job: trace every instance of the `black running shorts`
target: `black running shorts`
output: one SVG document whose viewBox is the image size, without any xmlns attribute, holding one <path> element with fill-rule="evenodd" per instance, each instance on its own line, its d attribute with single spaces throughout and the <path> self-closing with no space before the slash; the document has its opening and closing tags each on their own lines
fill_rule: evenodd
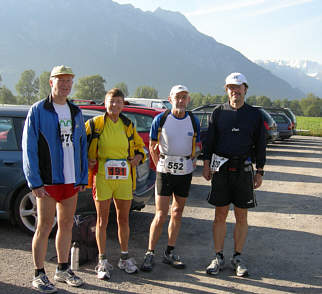
<svg viewBox="0 0 322 294">
<path fill-rule="evenodd" d="M 224 206 L 228 205 L 232 202 L 236 207 L 243 208 L 252 208 L 258 205 L 257 204 L 255 194 L 253 187 L 253 178 L 254 180 L 253 170 L 245 172 L 243 170 L 239 172 L 220 171 L 213 174 L 212 181 L 211 190 L 208 196 L 208 202 L 213 205 L 218 206 Z"/>
<path fill-rule="evenodd" d="M 156 178 L 157 194 L 157 195 L 162 196 L 172 196 L 172 194 L 182 197 L 188 197 L 191 184 L 192 177 L 192 173 L 185 175 L 173 175 L 169 173 L 163 173 L 157 172 Z"/>
</svg>

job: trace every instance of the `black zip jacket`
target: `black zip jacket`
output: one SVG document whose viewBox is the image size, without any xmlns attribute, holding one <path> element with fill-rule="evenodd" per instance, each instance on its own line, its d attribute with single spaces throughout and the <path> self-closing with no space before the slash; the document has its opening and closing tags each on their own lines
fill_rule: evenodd
<svg viewBox="0 0 322 294">
<path fill-rule="evenodd" d="M 227 103 L 217 106 L 214 110 L 211 116 L 206 140 L 203 151 L 204 155 L 204 160 L 210 160 L 213 153 L 227 158 L 231 158 L 236 156 L 241 157 L 252 157 L 256 163 L 256 168 L 263 168 L 266 160 L 266 146 L 264 120 L 259 110 L 245 103 L 241 108 L 237 109 L 232 108 L 228 101 Z"/>
</svg>

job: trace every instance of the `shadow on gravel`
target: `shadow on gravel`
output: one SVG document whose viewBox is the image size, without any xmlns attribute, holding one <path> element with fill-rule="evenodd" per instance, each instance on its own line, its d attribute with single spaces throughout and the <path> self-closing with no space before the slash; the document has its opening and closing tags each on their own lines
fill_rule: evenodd
<svg viewBox="0 0 322 294">
<path fill-rule="evenodd" d="M 205 220 L 188 217 L 183 217 L 181 229 L 177 244 L 177 253 L 182 256 L 187 265 L 186 269 L 178 270 L 162 263 L 162 253 L 167 243 L 167 232 L 165 224 L 163 233 L 156 248 L 155 267 L 151 273 L 140 272 L 136 275 L 129 275 L 117 269 L 116 265 L 119 258 L 119 247 L 117 239 L 117 230 L 115 221 L 110 224 L 108 228 L 107 253 L 109 260 L 115 267 L 110 281 L 97 281 L 94 270 L 95 262 L 83 265 L 80 272 L 86 283 L 83 288 L 92 292 L 105 290 L 110 293 L 135 293 L 122 288 L 122 282 L 130 282 L 135 288 L 147 284 L 157 287 L 156 293 L 170 293 L 171 290 L 186 293 L 213 293 L 217 291 L 226 291 L 230 293 L 254 293 L 250 291 L 238 289 L 238 285 L 251 286 L 260 288 L 258 293 L 265 293 L 272 290 L 295 293 L 321 293 L 321 289 L 307 288 L 302 285 L 284 286 L 279 281 L 306 284 L 315 287 L 322 287 L 322 270 L 320 263 L 322 256 L 321 250 L 322 244 L 322 239 L 320 235 L 298 231 L 250 226 L 247 242 L 243 255 L 249 266 L 250 276 L 246 278 L 235 277 L 229 261 L 233 251 L 233 243 L 232 239 L 234 223 L 227 223 L 227 235 L 225 247 L 226 264 L 224 270 L 217 276 L 209 276 L 205 273 L 205 269 L 213 257 L 212 220 Z M 146 212 L 136 212 L 131 214 L 129 250 L 130 256 L 135 257 L 139 264 L 141 263 L 148 243 L 148 235 L 149 227 L 154 215 Z M 30 250 L 30 246 L 25 245 L 31 242 L 31 237 L 13 229 L 0 221 L 1 249 L 9 248 L 11 253 L 15 249 Z M 4 293 L 32 293 L 31 290 L 2 283 L 0 289 L 13 289 Z M 25 277 L 28 270 L 26 268 L 22 273 L 21 280 Z M 59 293 L 69 293 L 61 288 Z M 28 258 L 32 257 L 28 253 Z"/>
<path fill-rule="evenodd" d="M 322 138 L 316 137 L 315 136 L 314 140 L 306 137 L 299 137 L 295 138 L 291 138 L 290 140 L 278 141 L 275 143 L 269 145 L 269 147 L 277 144 L 286 145 L 301 145 L 305 147 L 306 146 L 314 146 L 321 147 L 322 145 Z"/>
<path fill-rule="evenodd" d="M 266 171 L 264 181 L 269 180 L 274 181 L 284 181 L 293 183 L 294 182 L 313 183 L 322 183 L 322 177 L 302 174 L 289 173 L 281 172 Z"/>
<path fill-rule="evenodd" d="M 266 163 L 269 165 L 281 166 L 290 167 L 309 168 L 313 168 L 322 169 L 322 163 L 318 162 L 300 161 L 291 160 L 283 159 L 276 159 L 268 158 Z"/>
<path fill-rule="evenodd" d="M 302 145 L 294 144 L 290 145 L 282 144 L 277 144 L 275 143 L 274 145 L 270 145 L 267 147 L 267 151 L 275 151 L 275 149 L 282 149 L 295 150 L 299 151 L 299 150 L 303 149 L 306 151 L 317 151 L 322 150 L 322 144 L 315 147 L 309 147 L 306 145 Z"/>
<path fill-rule="evenodd" d="M 272 212 L 277 213 L 300 214 L 322 215 L 322 197 L 303 195 L 305 194 L 293 194 L 289 193 L 271 192 L 257 190 L 256 195 L 258 206 L 251 211 L 258 212 Z M 192 184 L 191 188 L 191 192 L 186 204 L 187 207 L 214 208 L 214 206 L 210 205 L 207 201 L 207 196 L 210 190 L 210 186 Z M 320 181 L 311 181 L 314 183 L 321 183 L 321 179 Z"/>
<path fill-rule="evenodd" d="M 288 150 L 284 151 L 278 150 L 273 150 L 271 149 L 267 150 L 267 156 L 279 156 L 288 157 L 307 158 L 317 158 L 322 159 L 322 153 L 303 152 L 299 148 L 297 152 L 289 151 L 289 148 L 285 148 Z M 307 149 L 308 148 L 303 149 L 306 151 Z M 321 150 L 322 152 L 322 147 Z M 269 165 L 269 160 L 268 163 Z M 316 149 L 315 151 L 317 151 Z"/>
</svg>

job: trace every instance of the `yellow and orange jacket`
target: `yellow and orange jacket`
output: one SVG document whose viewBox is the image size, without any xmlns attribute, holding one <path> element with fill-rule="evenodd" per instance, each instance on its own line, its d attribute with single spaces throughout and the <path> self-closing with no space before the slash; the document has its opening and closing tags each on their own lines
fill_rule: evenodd
<svg viewBox="0 0 322 294">
<path fill-rule="evenodd" d="M 107 116 L 107 112 L 103 115 L 97 116 L 89 120 L 85 124 L 87 137 L 88 147 L 88 160 L 98 160 L 98 143 L 99 137 L 103 130 Z M 129 142 L 128 154 L 129 158 L 133 158 L 137 154 L 141 154 L 143 157 L 142 162 L 146 161 L 146 154 L 143 147 L 145 146 L 144 142 L 140 136 L 137 132 L 132 122 L 127 117 L 120 113 L 120 118 L 124 125 L 124 129 Z M 133 190 L 137 189 L 136 188 L 136 168 L 131 167 L 132 185 Z M 88 186 L 92 187 L 93 180 L 93 176 L 95 176 L 95 169 L 89 169 L 88 176 Z"/>
</svg>

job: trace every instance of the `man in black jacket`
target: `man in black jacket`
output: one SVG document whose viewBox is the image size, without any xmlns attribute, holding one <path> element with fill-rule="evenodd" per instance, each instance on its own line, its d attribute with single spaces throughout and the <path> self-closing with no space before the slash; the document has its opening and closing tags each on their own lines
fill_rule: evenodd
<svg viewBox="0 0 322 294">
<path fill-rule="evenodd" d="M 233 203 L 236 222 L 234 233 L 234 252 L 231 262 L 238 276 L 244 276 L 248 274 L 248 270 L 241 258 L 241 254 L 247 235 L 248 228 L 247 219 L 248 208 L 256 207 L 255 189 L 261 186 L 266 157 L 265 132 L 263 119 L 259 110 L 245 103 L 245 97 L 248 87 L 246 77 L 240 73 L 232 73 L 226 78 L 225 89 L 229 98 L 228 102 L 215 108 L 210 119 L 207 138 L 204 148 L 204 162 L 203 175 L 206 180 L 212 179 L 212 187 L 209 195 L 208 202 L 215 206 L 215 217 L 213 225 L 213 236 L 216 255 L 207 268 L 207 274 L 218 274 L 223 267 L 225 261 L 223 253 L 226 230 L 226 220 L 229 210 L 230 203 Z M 255 157 L 256 171 L 254 174 L 251 157 Z"/>
</svg>

